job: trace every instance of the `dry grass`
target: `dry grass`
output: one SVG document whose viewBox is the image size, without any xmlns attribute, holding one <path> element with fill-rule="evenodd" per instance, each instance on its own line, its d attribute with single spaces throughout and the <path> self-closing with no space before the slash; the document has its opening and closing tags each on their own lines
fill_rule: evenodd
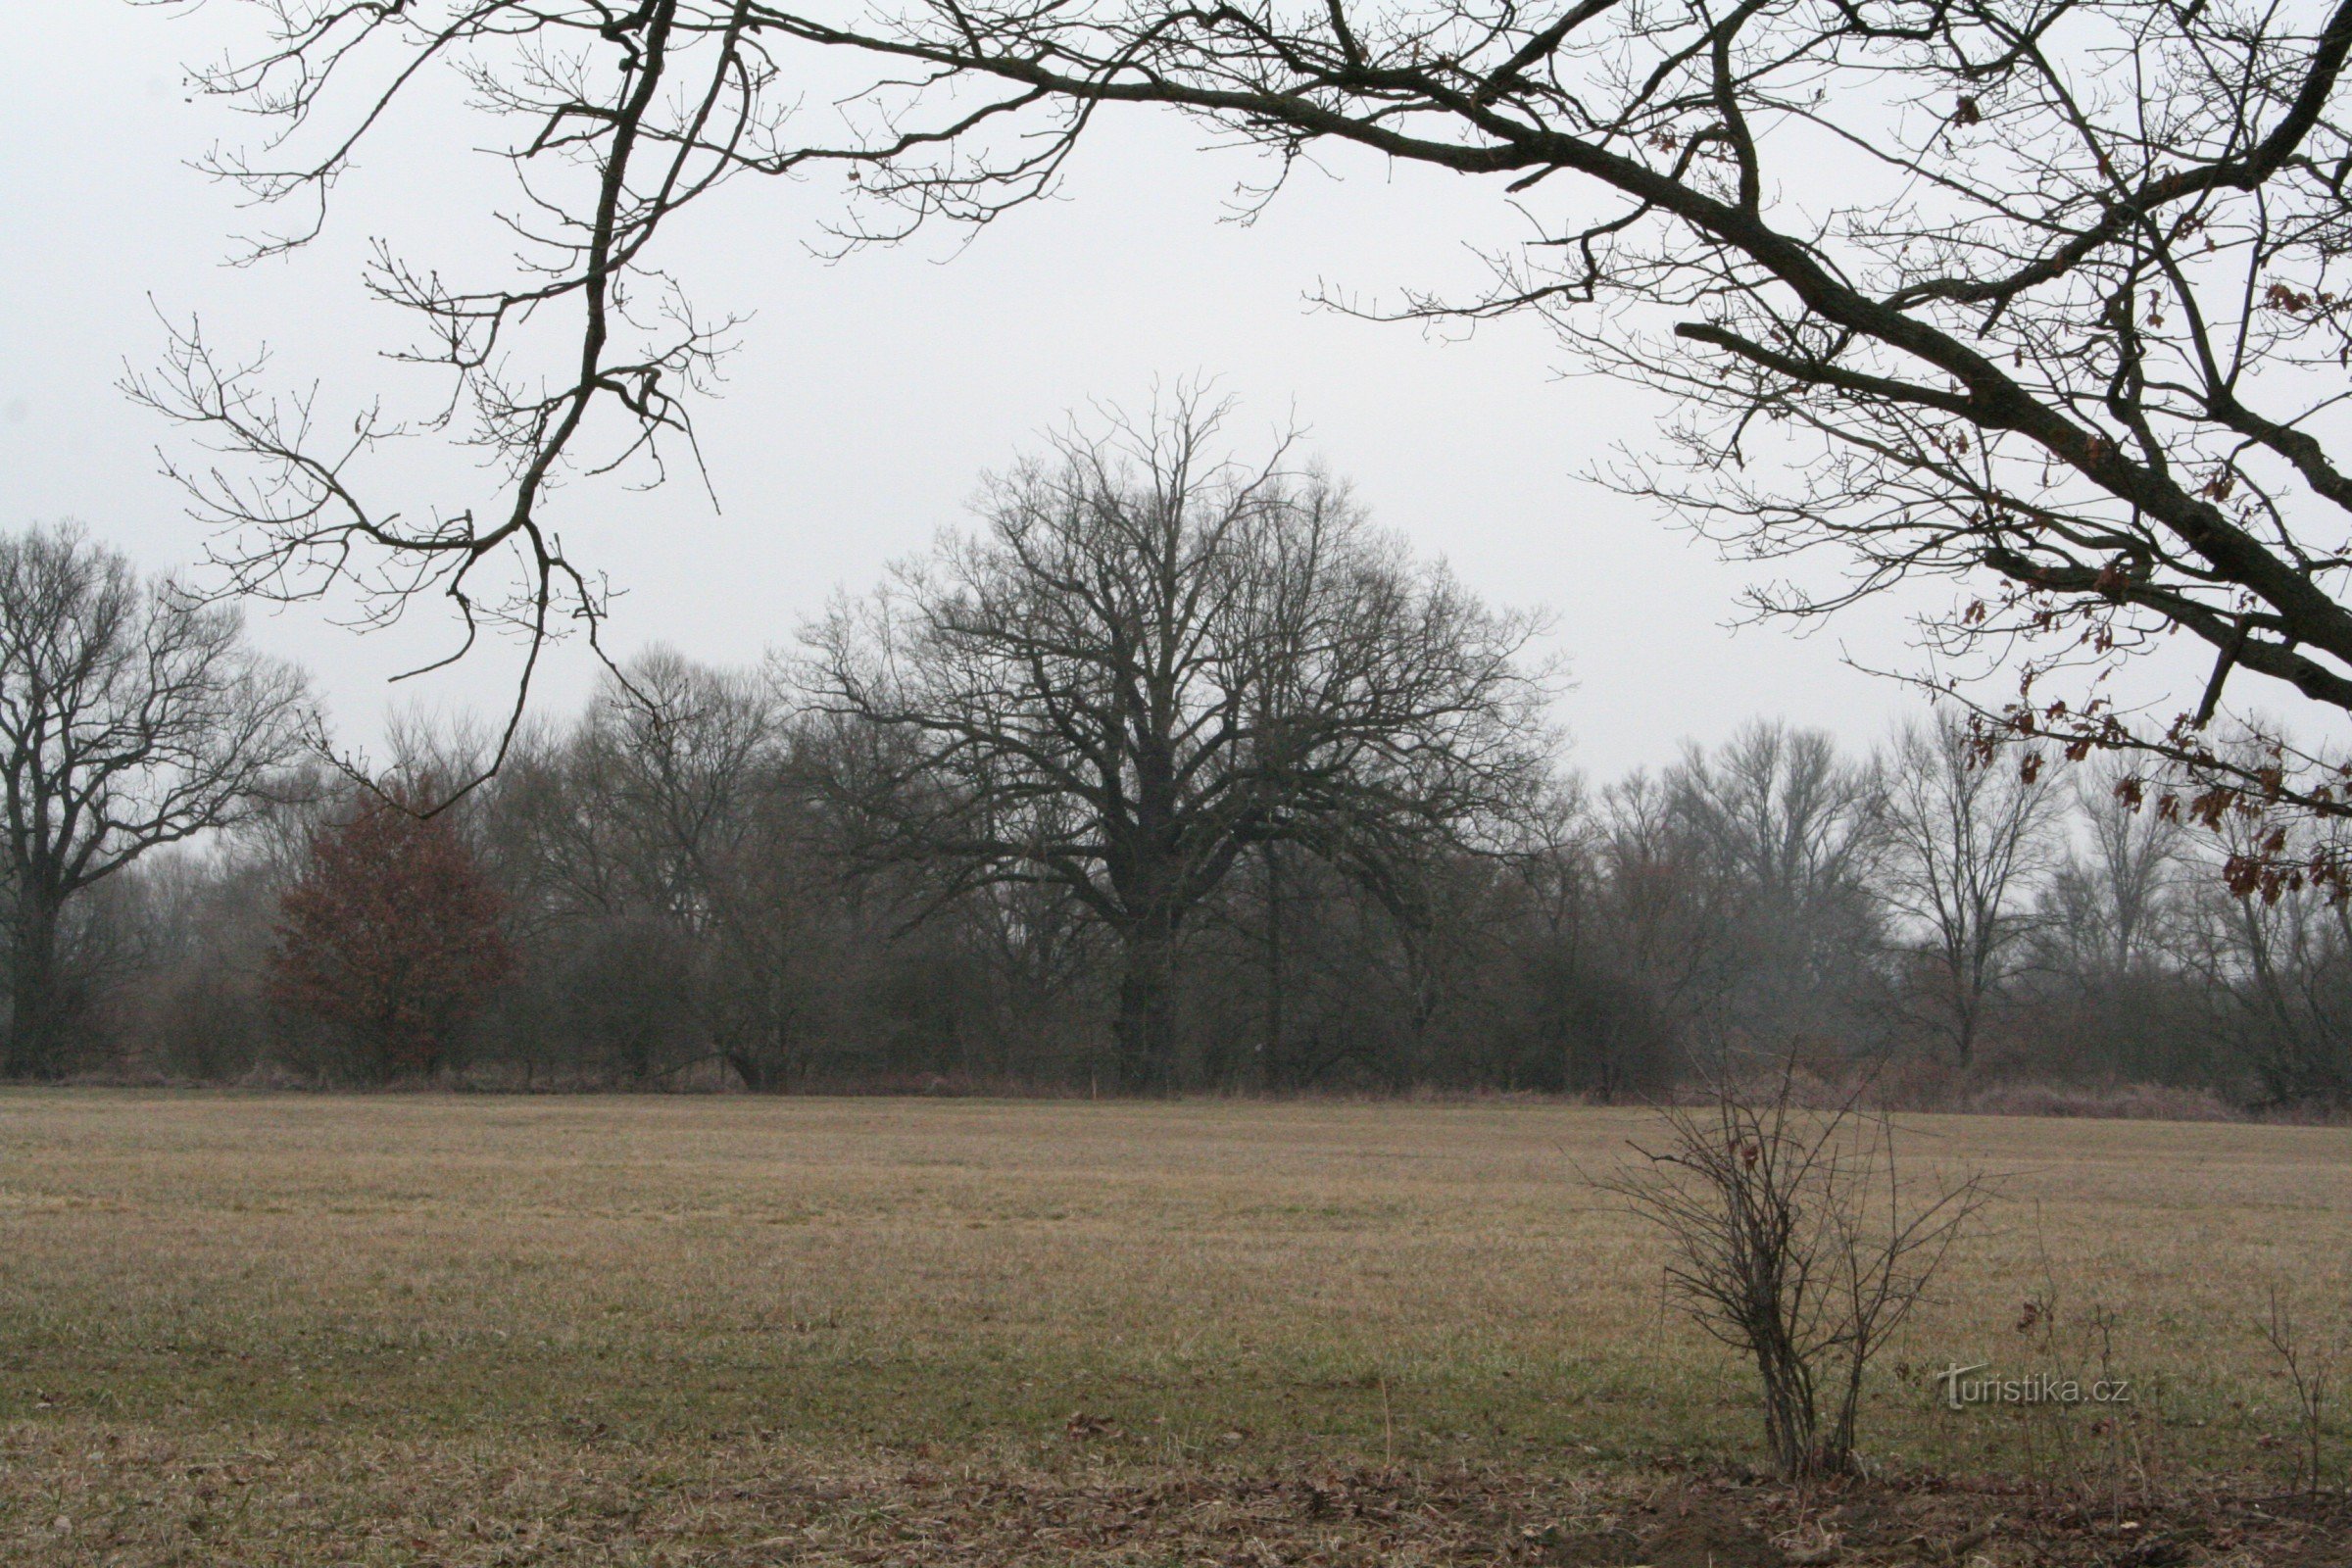
<svg viewBox="0 0 2352 1568">
<path fill-rule="evenodd" d="M 239 1097 L 78 1092 L 0 1095 L 0 1555 L 29 1562 L 1191 1561 L 1256 1541 L 1277 1560 L 1487 1561 L 1542 1549 L 1544 1523 L 1612 1506 L 1686 1460 L 1753 1454 L 1752 1411 L 1726 1361 L 1658 1310 L 1656 1244 L 1591 1189 L 1642 1116 L 1550 1106 L 991 1103 L 986 1102 Z M 2292 1288 L 2305 1321 L 2340 1334 L 2352 1257 L 2352 1141 L 2339 1129 L 1919 1117 L 1907 1145 L 1921 1160 L 2008 1172 L 2007 1198 L 1902 1348 L 1910 1379 L 1883 1379 L 1864 1444 L 1895 1463 L 2125 1494 L 2286 1461 L 2266 1445 L 2289 1428 L 2257 1328 L 2272 1284 Z M 2102 1353 L 2143 1393 L 2128 1412 L 1938 1411 L 1921 1370 L 1956 1359 L 2020 1371 L 2083 1367 Z M 1312 1494 L 1369 1486 L 1452 1499 L 1318 1512 Z M 2023 1303 L 2056 1287 L 2057 1330 L 2018 1331 Z"/>
</svg>

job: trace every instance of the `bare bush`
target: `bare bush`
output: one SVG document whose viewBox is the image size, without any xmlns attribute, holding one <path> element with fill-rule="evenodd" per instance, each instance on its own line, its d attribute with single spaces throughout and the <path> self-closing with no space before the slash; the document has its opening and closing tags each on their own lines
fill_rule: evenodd
<svg viewBox="0 0 2352 1568">
<path fill-rule="evenodd" d="M 1923 1189 L 1900 1171 L 1893 1121 L 1859 1110 L 1852 1097 L 1826 1112 L 1797 1105 L 1793 1063 L 1767 1097 L 1744 1096 L 1730 1081 L 1704 1105 L 1661 1107 L 1662 1149 L 1635 1146 L 1642 1158 L 1602 1184 L 1665 1233 L 1671 1246 L 1667 1284 L 1689 1315 L 1715 1339 L 1753 1359 L 1760 1385 L 1768 1439 L 1777 1466 L 1791 1479 L 1853 1471 L 1859 1402 L 1869 1363 L 1923 1298 L 1953 1244 L 1993 1195 L 1987 1179 L 1975 1174 Z"/>
<path fill-rule="evenodd" d="M 2297 1441 L 2295 1478 L 2316 1497 L 2322 1486 L 2323 1442 L 2336 1355 L 2323 1341 L 2309 1338 L 2295 1321 L 2291 1301 L 2275 1287 L 2270 1292 L 2268 1317 L 2262 1326 L 2263 1338 L 2277 1359 L 2293 1395 Z"/>
</svg>

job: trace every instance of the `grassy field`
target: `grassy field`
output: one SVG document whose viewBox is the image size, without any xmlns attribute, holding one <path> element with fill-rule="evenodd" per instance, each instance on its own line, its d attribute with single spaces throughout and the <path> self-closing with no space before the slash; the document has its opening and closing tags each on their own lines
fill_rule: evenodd
<svg viewBox="0 0 2352 1568">
<path fill-rule="evenodd" d="M 1546 1526 L 1660 1477 L 1756 1454 L 1753 1411 L 1728 1359 L 1660 1306 L 1658 1245 L 1592 1187 L 1643 1123 L 1639 1113 L 1537 1105 L 1127 1104 L 732 1099 L 323 1098 L 27 1092 L 0 1095 L 0 1560 L 38 1562 L 673 1562 L 1494 1560 L 1542 1548 Z M 2289 1290 L 2313 1338 L 2340 1337 L 2352 1281 L 2352 1136 L 2335 1129 L 1919 1117 L 1905 1135 L 1914 1161 L 2004 1173 L 2006 1196 L 1909 1332 L 1876 1390 L 1866 1445 L 1893 1466 L 2098 1483 L 2283 1469 L 2286 1406 L 2257 1328 L 2272 1287 Z M 1984 1360 L 2006 1372 L 2081 1370 L 2104 1359 L 2141 1396 L 2130 1410 L 1956 1414 L 1936 1407 L 1924 1368 Z M 2057 1323 L 2019 1330 L 2023 1302 L 2055 1291 Z"/>
</svg>

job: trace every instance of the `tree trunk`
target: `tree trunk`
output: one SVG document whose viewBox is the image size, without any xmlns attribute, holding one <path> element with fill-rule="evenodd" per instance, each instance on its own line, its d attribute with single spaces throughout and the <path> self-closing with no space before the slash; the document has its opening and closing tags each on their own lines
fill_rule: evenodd
<svg viewBox="0 0 2352 1568">
<path fill-rule="evenodd" d="M 9 1078 L 51 1077 L 62 1070 L 68 1004 L 60 961 L 58 910 L 36 891 L 27 890 L 19 895 L 9 970 L 11 1014 L 6 1066 Z"/>
<path fill-rule="evenodd" d="M 1119 1011 L 1114 1025 L 1121 1089 L 1129 1094 L 1165 1094 L 1174 1087 L 1173 982 L 1174 934 L 1170 923 L 1149 920 L 1124 932 L 1123 968 L 1119 988 Z"/>
<path fill-rule="evenodd" d="M 1952 1035 L 1957 1067 L 1965 1074 L 1972 1068 L 1983 1004 L 1984 987 L 1981 972 L 1973 973 L 1969 959 L 1964 956 L 1950 962 L 1950 980 L 1952 988 Z"/>
<path fill-rule="evenodd" d="M 1264 1059 L 1261 1069 L 1261 1086 L 1271 1088 L 1284 1087 L 1287 1070 L 1285 979 L 1282 948 L 1284 912 L 1278 844 L 1269 839 L 1263 846 L 1266 897 L 1265 981 L 1266 1003 Z"/>
<path fill-rule="evenodd" d="M 1955 1034 L 1955 1052 L 1959 1068 L 1965 1073 L 1973 1067 L 1976 1040 L 1979 1028 L 1979 1008 L 1972 999 L 1963 998 L 1958 1012 Z"/>
<path fill-rule="evenodd" d="M 758 1051 L 733 1048 L 721 1052 L 722 1058 L 738 1075 L 746 1091 L 760 1094 L 780 1093 L 784 1087 L 770 1062 Z"/>
</svg>

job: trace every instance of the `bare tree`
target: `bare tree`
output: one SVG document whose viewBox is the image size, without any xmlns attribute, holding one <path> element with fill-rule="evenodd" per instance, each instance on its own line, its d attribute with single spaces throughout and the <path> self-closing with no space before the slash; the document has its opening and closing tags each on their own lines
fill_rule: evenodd
<svg viewBox="0 0 2352 1568">
<path fill-rule="evenodd" d="M 2159 957 L 2188 851 L 2180 814 L 2140 808 L 2147 787 L 2133 759 L 2113 755 L 2084 765 L 2073 778 L 2074 820 L 2080 827 L 2080 841 L 2053 871 L 2047 890 L 2050 908 L 2040 940 L 2065 948 L 2062 967 L 2083 978 L 2114 978 L 2147 966 Z"/>
<path fill-rule="evenodd" d="M 1881 851 L 1877 816 L 1878 779 L 1867 765 L 1841 760 L 1831 736 L 1757 719 L 1711 753 L 1691 746 L 1662 782 L 1670 831 L 1682 836 L 1726 923 L 1705 1001 L 1705 1033 L 1757 1046 L 1767 1030 L 1782 1035 L 1768 1045 L 1783 1050 L 1791 1036 L 1838 1034 L 1839 1014 L 1854 1004 L 1880 927 L 1871 884 Z"/>
<path fill-rule="evenodd" d="M 1614 967 L 1641 982 L 1656 1004 L 1687 1028 L 1703 1020 L 1714 1024 L 1739 964 L 1735 942 L 1740 889 L 1712 873 L 1698 840 L 1678 817 L 1672 787 L 1645 771 L 1639 770 L 1604 790 L 1595 894 Z"/>
<path fill-rule="evenodd" d="M 856 793 L 882 855 L 948 867 L 942 897 L 1000 882 L 1055 884 L 1081 900 L 1122 950 L 1116 1028 L 1122 1083 L 1154 1092 L 1172 1084 L 1175 960 L 1188 920 L 1253 843 L 1299 843 L 1403 900 L 1402 847 L 1428 833 L 1452 834 L 1541 784 L 1544 680 L 1518 665 L 1534 622 L 1487 611 L 1441 569 L 1409 566 L 1396 543 L 1371 532 L 1343 489 L 1317 473 L 1241 466 L 1213 452 L 1223 411 L 1182 396 L 1147 420 L 1115 419 L 1104 437 L 1060 436 L 1049 461 L 1025 465 L 988 488 L 979 534 L 946 536 L 930 557 L 903 565 L 872 600 L 843 605 L 812 631 L 804 678 L 819 704 L 879 732 Z"/>
<path fill-rule="evenodd" d="M 754 1091 L 788 1088 L 798 1066 L 811 968 L 808 894 L 831 875 L 812 871 L 803 844 L 808 830 L 786 777 L 789 740 L 782 705 L 757 676 L 710 670 L 663 648 L 639 657 L 602 686 L 579 729 L 544 764 L 552 775 L 515 813 L 527 856 L 564 919 L 600 926 L 586 997 L 609 1016 L 632 1018 L 627 1063 L 633 1077 L 652 1072 L 663 1022 L 688 1021 L 708 1055 L 721 1060 Z"/>
<path fill-rule="evenodd" d="M 1920 575 L 1963 585 L 1929 635 L 1942 652 L 2010 661 L 2023 681 L 1998 722 L 2059 732 L 2070 747 L 2148 746 L 2191 769 L 2195 809 L 2216 813 L 2243 796 L 2334 815 L 2352 805 L 2327 759 L 2275 744 L 2250 758 L 2206 744 L 2203 731 L 2240 671 L 2336 713 L 2352 710 L 2352 609 L 2344 604 L 2338 372 L 2352 334 L 2338 253 L 2347 216 L 2340 78 L 2352 42 L 2352 0 L 2257 8 L 2193 0 L 1880 0 L 1663 8 L 1588 0 L 1529 11 L 1508 0 L 1424 0 L 1398 8 L 927 0 L 858 20 L 764 0 L 648 0 L 631 7 L 508 0 L 325 7 L 259 0 L 270 41 L 203 79 L 284 128 L 270 156 L 224 166 L 263 198 L 319 204 L 389 107 L 440 60 L 464 73 L 480 105 L 517 123 L 507 150 L 528 200 L 522 270 L 468 290 L 386 257 L 371 286 L 419 319 L 422 358 L 450 374 L 505 487 L 419 529 L 364 501 L 348 458 L 188 333 L 148 395 L 261 468 L 259 488 L 198 480 L 218 517 L 256 528 L 240 575 L 252 587 L 391 558 L 471 609 L 466 575 L 506 543 L 524 545 L 518 615 L 539 636 L 560 589 L 590 614 L 595 599 L 539 518 L 556 476 L 644 453 L 685 430 L 686 398 L 725 333 L 687 311 L 651 258 L 657 230 L 731 176 L 847 166 L 865 206 L 844 222 L 844 243 L 896 238 L 930 218 L 981 222 L 1050 190 L 1084 130 L 1112 105 L 1163 104 L 1272 156 L 1269 200 L 1294 163 L 1334 142 L 1489 181 L 1537 215 L 1538 232 L 1478 298 L 1404 300 L 1399 315 L 1543 313 L 1581 364 L 1673 398 L 1669 457 L 1637 457 L 1617 476 L 1759 560 L 1826 546 L 1852 570 L 1834 592 L 1761 591 L 1763 608 L 1808 615 Z M 2109 705 L 2097 675 L 2173 630 L 2205 647 L 2211 673 L 2171 718 L 2135 726 Z M 837 139 L 798 137 L 783 112 L 815 79 L 845 111 Z M 525 327 L 557 333 L 550 391 L 518 378 Z M 2238 877 L 2334 875 L 2258 840 Z M 317 231 L 311 208 L 282 244 Z"/>
<path fill-rule="evenodd" d="M 1962 1068 L 1972 1063 L 1990 1004 L 1997 998 L 2034 924 L 2030 893 L 2048 865 L 2056 815 L 2063 802 L 2031 750 L 2016 758 L 1984 751 L 1957 717 L 1940 713 L 1927 723 L 1913 722 L 1898 735 L 1886 773 L 1882 818 L 1891 854 L 1882 885 L 1886 899 L 1921 936 L 1935 1022 Z"/>
<path fill-rule="evenodd" d="M 0 868 L 7 878 L 11 1014 L 5 1067 L 11 1077 L 61 1069 L 70 1010 L 64 951 L 65 921 L 73 900 L 158 847 L 236 822 L 262 801 L 271 776 L 296 759 L 303 736 L 307 693 L 299 674 L 245 648 L 239 617 L 228 610 L 194 606 L 168 580 L 142 582 L 126 556 L 92 543 L 78 527 L 61 526 L 0 537 Z"/>
<path fill-rule="evenodd" d="M 2235 1034 L 2237 1049 L 2260 1084 L 2260 1103 L 2340 1105 L 2352 1099 L 2352 900 L 2335 897 L 2331 888 L 2286 887 L 2260 893 L 2238 892 L 2209 877 L 2199 893 L 2188 956 L 2224 1009 L 2225 1027 Z M 2232 811 L 2220 820 L 2210 854 L 2227 859 L 2244 857 L 2258 840 L 2277 831 L 2256 818 Z"/>
</svg>

